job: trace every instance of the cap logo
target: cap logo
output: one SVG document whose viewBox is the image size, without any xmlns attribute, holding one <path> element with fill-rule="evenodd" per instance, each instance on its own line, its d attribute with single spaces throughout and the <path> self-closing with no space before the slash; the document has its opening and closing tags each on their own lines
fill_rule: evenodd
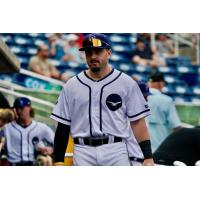
<svg viewBox="0 0 200 200">
<path fill-rule="evenodd" d="M 102 45 L 102 43 L 100 39 L 95 38 L 91 38 L 90 41 L 92 42 L 92 46 L 95 47 L 101 47 Z"/>
</svg>

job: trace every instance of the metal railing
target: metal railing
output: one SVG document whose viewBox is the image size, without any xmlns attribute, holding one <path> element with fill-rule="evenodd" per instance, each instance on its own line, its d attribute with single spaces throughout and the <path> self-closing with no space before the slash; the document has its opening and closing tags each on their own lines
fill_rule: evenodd
<svg viewBox="0 0 200 200">
<path fill-rule="evenodd" d="M 63 86 L 64 84 L 64 82 L 57 80 L 52 78 L 46 77 L 42 75 L 32 72 L 28 70 L 22 69 L 21 67 L 20 72 L 20 74 L 28 75 L 29 76 L 42 80 L 46 81 L 50 83 L 52 83 L 56 85 Z"/>
<path fill-rule="evenodd" d="M 200 64 L 200 37 L 198 33 L 196 34 L 195 35 L 196 42 L 195 44 L 191 41 L 184 39 L 186 38 L 181 37 L 179 33 L 169 34 L 171 33 L 166 33 L 167 36 L 171 38 L 174 42 L 174 48 L 175 56 L 179 56 L 179 48 L 180 44 L 184 44 L 190 47 L 195 47 L 196 51 L 196 64 Z M 156 34 L 155 33 L 151 33 L 151 46 L 154 47 L 155 47 L 155 38 Z"/>
<path fill-rule="evenodd" d="M 28 95 L 25 95 L 21 93 L 10 90 L 3 88 L 0 87 L 0 91 L 6 94 L 12 95 L 16 97 L 24 97 L 28 98 L 32 101 L 36 103 L 38 103 L 49 107 L 52 108 L 55 106 L 53 103 L 45 101 L 46 100 L 42 100 Z"/>
</svg>

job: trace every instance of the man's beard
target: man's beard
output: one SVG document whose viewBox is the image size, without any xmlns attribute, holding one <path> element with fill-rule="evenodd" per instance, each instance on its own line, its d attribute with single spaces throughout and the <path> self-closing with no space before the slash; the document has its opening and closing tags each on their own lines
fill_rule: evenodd
<svg viewBox="0 0 200 200">
<path fill-rule="evenodd" d="M 101 68 L 97 67 L 91 67 L 90 70 L 94 73 L 100 72 Z"/>
</svg>

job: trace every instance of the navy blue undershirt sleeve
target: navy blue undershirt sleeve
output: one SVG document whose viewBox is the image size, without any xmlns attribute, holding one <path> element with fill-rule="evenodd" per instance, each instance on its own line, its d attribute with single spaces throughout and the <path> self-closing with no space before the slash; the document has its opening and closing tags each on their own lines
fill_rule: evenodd
<svg viewBox="0 0 200 200">
<path fill-rule="evenodd" d="M 54 158 L 54 162 L 64 162 L 65 154 L 69 138 L 70 128 L 70 126 L 60 123 L 59 122 L 55 133 L 54 144 L 54 152 L 53 154 Z"/>
</svg>

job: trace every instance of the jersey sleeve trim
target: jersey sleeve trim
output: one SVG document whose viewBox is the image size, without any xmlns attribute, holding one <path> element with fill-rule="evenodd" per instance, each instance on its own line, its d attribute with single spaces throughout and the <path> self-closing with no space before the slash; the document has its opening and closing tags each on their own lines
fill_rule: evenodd
<svg viewBox="0 0 200 200">
<path fill-rule="evenodd" d="M 71 122 L 71 120 L 64 118 L 61 117 L 53 113 L 50 114 L 52 115 L 63 120 L 65 120 L 69 122 Z"/>
<path fill-rule="evenodd" d="M 147 109 L 139 113 L 137 113 L 138 114 L 132 115 L 132 116 L 128 116 L 128 118 L 131 118 L 134 119 L 134 118 L 137 118 L 138 119 L 140 118 L 140 116 L 142 117 L 142 116 L 146 116 L 150 114 L 149 112 L 150 112 L 150 109 Z M 144 115 L 144 112 L 146 115 Z M 142 115 L 143 114 L 143 115 Z"/>
<path fill-rule="evenodd" d="M 63 124 L 70 125 L 71 124 L 71 120 L 63 118 L 53 113 L 51 113 L 50 118 L 54 120 Z"/>
</svg>

